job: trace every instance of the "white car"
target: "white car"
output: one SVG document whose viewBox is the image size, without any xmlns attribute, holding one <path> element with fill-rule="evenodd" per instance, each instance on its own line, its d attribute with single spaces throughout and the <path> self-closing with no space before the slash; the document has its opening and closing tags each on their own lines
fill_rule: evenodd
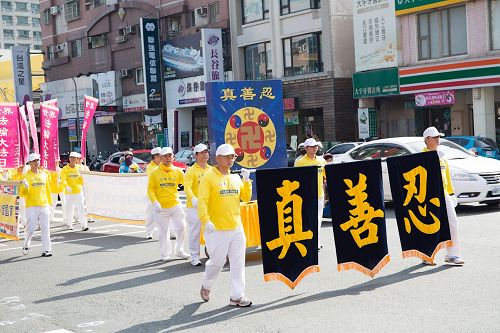
<svg viewBox="0 0 500 333">
<path fill-rule="evenodd" d="M 494 159 L 476 156 L 472 154 L 460 146 L 445 139 L 441 139 L 438 150 L 443 158 L 447 160 L 450 168 L 451 177 L 456 197 L 459 203 L 479 202 L 494 206 L 500 204 L 500 161 Z M 340 163 L 358 161 L 378 158 L 382 159 L 382 175 L 384 191 L 384 199 L 387 201 L 392 201 L 389 178 L 385 159 L 388 157 L 398 156 L 421 152 L 425 146 L 424 141 L 422 137 L 399 137 L 395 138 L 380 139 L 368 142 L 356 147 L 341 155 L 334 156 L 333 163 Z"/>
</svg>

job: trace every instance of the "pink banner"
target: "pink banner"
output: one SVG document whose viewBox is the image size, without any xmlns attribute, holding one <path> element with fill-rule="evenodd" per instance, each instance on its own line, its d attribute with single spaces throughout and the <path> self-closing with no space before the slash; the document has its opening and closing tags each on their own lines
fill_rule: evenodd
<svg viewBox="0 0 500 333">
<path fill-rule="evenodd" d="M 98 99 L 84 95 L 84 118 L 82 127 L 81 146 L 81 154 L 83 159 L 86 160 L 86 137 L 88 129 L 91 123 L 96 109 L 98 105 Z"/>
<path fill-rule="evenodd" d="M 445 91 L 440 91 L 424 93 L 416 94 L 415 97 L 415 102 L 416 106 L 420 107 L 440 105 L 453 105 L 455 102 L 455 94 L 454 90 L 443 90 Z"/>
<path fill-rule="evenodd" d="M 24 105 L 19 108 L 19 122 L 20 144 L 20 160 L 23 165 L 27 162 L 27 158 L 30 152 L 30 141 L 29 137 L 27 120 L 25 112 L 25 107 Z"/>
<path fill-rule="evenodd" d="M 19 118 L 19 106 L 15 103 L 0 103 L 0 168 L 16 168 L 21 165 L 20 156 Z"/>
<path fill-rule="evenodd" d="M 27 111 L 29 123 L 29 127 L 31 135 L 31 137 L 33 141 L 33 148 L 35 153 L 39 154 L 39 144 L 37 130 L 34 112 L 33 103 L 34 102 L 28 101 L 26 104 Z"/>
<path fill-rule="evenodd" d="M 43 103 L 53 106 L 57 108 L 58 108 L 58 104 L 57 97 L 56 99 L 52 99 L 44 101 Z M 58 137 L 58 136 L 55 138 L 56 142 L 54 144 L 57 146 L 56 151 L 56 155 L 55 153 L 56 159 L 56 160 L 60 160 L 59 144 Z"/>
<path fill-rule="evenodd" d="M 54 171 L 56 170 L 56 160 L 59 159 L 58 152 L 58 118 L 59 110 L 57 107 L 44 103 L 40 105 L 41 150 L 41 161 L 40 159 L 41 166 L 47 170 Z"/>
</svg>

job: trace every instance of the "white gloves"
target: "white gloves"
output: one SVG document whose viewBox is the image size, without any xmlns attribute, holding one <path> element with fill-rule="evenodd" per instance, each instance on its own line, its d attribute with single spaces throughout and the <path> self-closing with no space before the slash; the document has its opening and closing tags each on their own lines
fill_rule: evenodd
<svg viewBox="0 0 500 333">
<path fill-rule="evenodd" d="M 246 168 L 241 168 L 240 171 L 240 173 L 244 182 L 248 181 L 249 179 L 250 174 L 249 170 L 245 169 Z"/>
<path fill-rule="evenodd" d="M 207 233 L 211 233 L 215 231 L 215 227 L 213 223 L 210 221 L 208 221 L 205 226 L 205 232 Z"/>
<path fill-rule="evenodd" d="M 66 192 L 68 193 L 72 193 L 72 188 L 70 186 L 66 186 Z"/>
<path fill-rule="evenodd" d="M 153 210 L 158 213 L 159 212 L 161 211 L 161 206 L 159 202 L 157 201 L 153 203 Z"/>
<path fill-rule="evenodd" d="M 29 184 L 27 180 L 25 178 L 22 182 L 22 184 L 25 186 L 23 187 L 29 188 Z"/>
<path fill-rule="evenodd" d="M 457 207 L 458 203 L 458 201 L 455 195 L 451 195 L 450 197 L 452 205 L 454 206 L 452 207 Z"/>
<path fill-rule="evenodd" d="M 193 208 L 198 207 L 198 200 L 197 198 L 193 196 L 191 199 L 191 203 Z"/>
</svg>

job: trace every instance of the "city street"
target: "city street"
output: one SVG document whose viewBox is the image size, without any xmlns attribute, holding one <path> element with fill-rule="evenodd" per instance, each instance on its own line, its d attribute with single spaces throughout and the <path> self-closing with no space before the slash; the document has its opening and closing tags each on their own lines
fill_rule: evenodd
<svg viewBox="0 0 500 333">
<path fill-rule="evenodd" d="M 78 223 L 74 232 L 65 231 L 60 218 L 52 224 L 53 258 L 42 258 L 39 232 L 35 236 L 30 253 L 26 257 L 21 254 L 22 241 L 0 240 L 0 332 L 8 333 L 31 332 L 160 332 L 183 331 L 210 332 L 440 332 L 498 332 L 500 325 L 500 313 L 498 309 L 500 265 L 500 209 L 479 205 L 458 207 L 460 230 L 466 264 L 462 268 L 444 265 L 444 250 L 437 254 L 437 267 L 423 266 L 417 258 L 402 259 L 393 208 L 387 208 L 387 231 L 391 261 L 373 280 L 357 271 L 338 272 L 331 223 L 325 219 L 321 232 L 324 247 L 319 256 L 321 272 L 309 275 L 293 291 L 278 281 L 264 283 L 260 250 L 248 249 L 246 269 L 247 296 L 255 303 L 248 309 L 229 307 L 229 274 L 226 266 L 212 291 L 210 301 L 204 304 L 198 296 L 204 267 L 192 267 L 188 260 L 160 261 L 157 234 L 153 240 L 144 240 L 145 226 L 100 221 L 90 224 L 91 231 L 80 232 Z"/>
</svg>

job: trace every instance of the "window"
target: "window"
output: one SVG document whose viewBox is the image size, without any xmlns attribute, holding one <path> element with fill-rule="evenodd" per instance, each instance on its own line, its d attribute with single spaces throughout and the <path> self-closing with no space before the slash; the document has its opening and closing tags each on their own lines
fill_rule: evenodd
<svg viewBox="0 0 500 333">
<path fill-rule="evenodd" d="M 490 0 L 490 19 L 491 45 L 491 49 L 496 50 L 500 50 L 500 0 Z"/>
<path fill-rule="evenodd" d="M 6 49 L 10 49 L 15 45 L 13 44 L 6 44 L 8 43 L 4 44 L 4 48 Z"/>
<path fill-rule="evenodd" d="M 13 2 L 7 1 L 1 1 L 1 7 L 2 11 L 9 11 L 13 10 L 12 3 Z M 11 44 L 7 44 L 5 45 L 9 45 Z"/>
<path fill-rule="evenodd" d="M 280 0 L 281 2 L 281 15 L 283 15 L 300 11 L 310 9 L 316 9 L 321 8 L 321 1 L 319 0 Z"/>
<path fill-rule="evenodd" d="M 79 57 L 82 55 L 82 44 L 81 39 L 77 39 L 70 42 L 71 52 L 71 56 L 72 58 Z"/>
<path fill-rule="evenodd" d="M 13 16 L 7 15 L 2 15 L 2 20 L 3 24 L 8 25 L 13 25 L 14 23 Z"/>
<path fill-rule="evenodd" d="M 65 19 L 67 21 L 71 21 L 79 18 L 80 16 L 79 2 L 76 0 L 67 0 L 65 4 L 64 3 Z"/>
<path fill-rule="evenodd" d="M 144 83 L 144 81 L 143 68 L 139 68 L 135 69 L 135 79 L 136 85 L 143 85 Z"/>
<path fill-rule="evenodd" d="M 433 59 L 458 55 L 467 53 L 466 6 L 461 6 L 425 13 L 418 15 L 419 56 L 419 60 Z"/>
<path fill-rule="evenodd" d="M 186 18 L 186 26 L 187 28 L 194 27 L 195 25 L 195 10 L 190 10 L 192 11 L 188 11 Z"/>
<path fill-rule="evenodd" d="M 33 40 L 36 41 L 41 42 L 42 40 L 42 33 L 39 31 L 35 31 L 31 32 L 33 33 Z"/>
<path fill-rule="evenodd" d="M 21 25 L 25 26 L 29 25 L 29 18 L 24 16 L 16 16 L 17 21 L 17 25 Z"/>
<path fill-rule="evenodd" d="M 18 30 L 18 38 L 21 39 L 28 39 L 30 38 L 29 31 L 30 30 Z"/>
<path fill-rule="evenodd" d="M 33 48 L 35 50 L 40 50 L 41 52 L 42 45 L 34 45 Z"/>
<path fill-rule="evenodd" d="M 249 23 L 262 20 L 269 18 L 269 0 L 242 0 L 243 16 L 243 24 Z"/>
<path fill-rule="evenodd" d="M 91 49 L 102 47 L 106 45 L 107 45 L 107 35 L 105 34 L 102 34 L 94 36 L 88 37 L 87 36 L 87 40 L 88 48 Z"/>
<path fill-rule="evenodd" d="M 47 59 L 50 60 L 55 59 L 55 57 L 54 46 L 48 46 L 47 49 Z"/>
<path fill-rule="evenodd" d="M 14 31 L 12 30 L 4 29 L 3 31 L 4 39 L 7 40 L 13 40 L 14 38 Z"/>
<path fill-rule="evenodd" d="M 208 4 L 208 23 L 212 23 L 217 22 L 217 20 L 219 12 L 219 2 L 218 1 Z"/>
<path fill-rule="evenodd" d="M 51 17 L 52 17 L 50 13 L 49 9 L 45 9 L 42 14 L 42 19 L 44 24 L 46 25 L 51 24 Z"/>
<path fill-rule="evenodd" d="M 16 11 L 18 11 L 27 12 L 28 10 L 28 4 L 23 2 L 15 2 L 16 6 Z"/>
<path fill-rule="evenodd" d="M 264 80 L 262 79 L 272 78 L 272 68 L 271 63 L 272 63 L 270 43 L 268 41 L 267 43 L 263 43 L 252 45 L 245 47 L 245 76 L 246 80 Z"/>
<path fill-rule="evenodd" d="M 289 76 L 321 72 L 322 70 L 322 65 L 320 53 L 321 52 L 320 47 L 321 33 L 313 33 L 284 39 L 283 40 L 285 76 Z"/>
<path fill-rule="evenodd" d="M 33 17 L 32 20 L 32 26 L 35 27 L 40 27 L 40 25 L 41 19 L 39 18 Z"/>
<path fill-rule="evenodd" d="M 39 14 L 40 10 L 40 8 L 39 4 L 32 4 L 30 5 L 31 9 L 31 12 L 35 14 Z"/>
</svg>

